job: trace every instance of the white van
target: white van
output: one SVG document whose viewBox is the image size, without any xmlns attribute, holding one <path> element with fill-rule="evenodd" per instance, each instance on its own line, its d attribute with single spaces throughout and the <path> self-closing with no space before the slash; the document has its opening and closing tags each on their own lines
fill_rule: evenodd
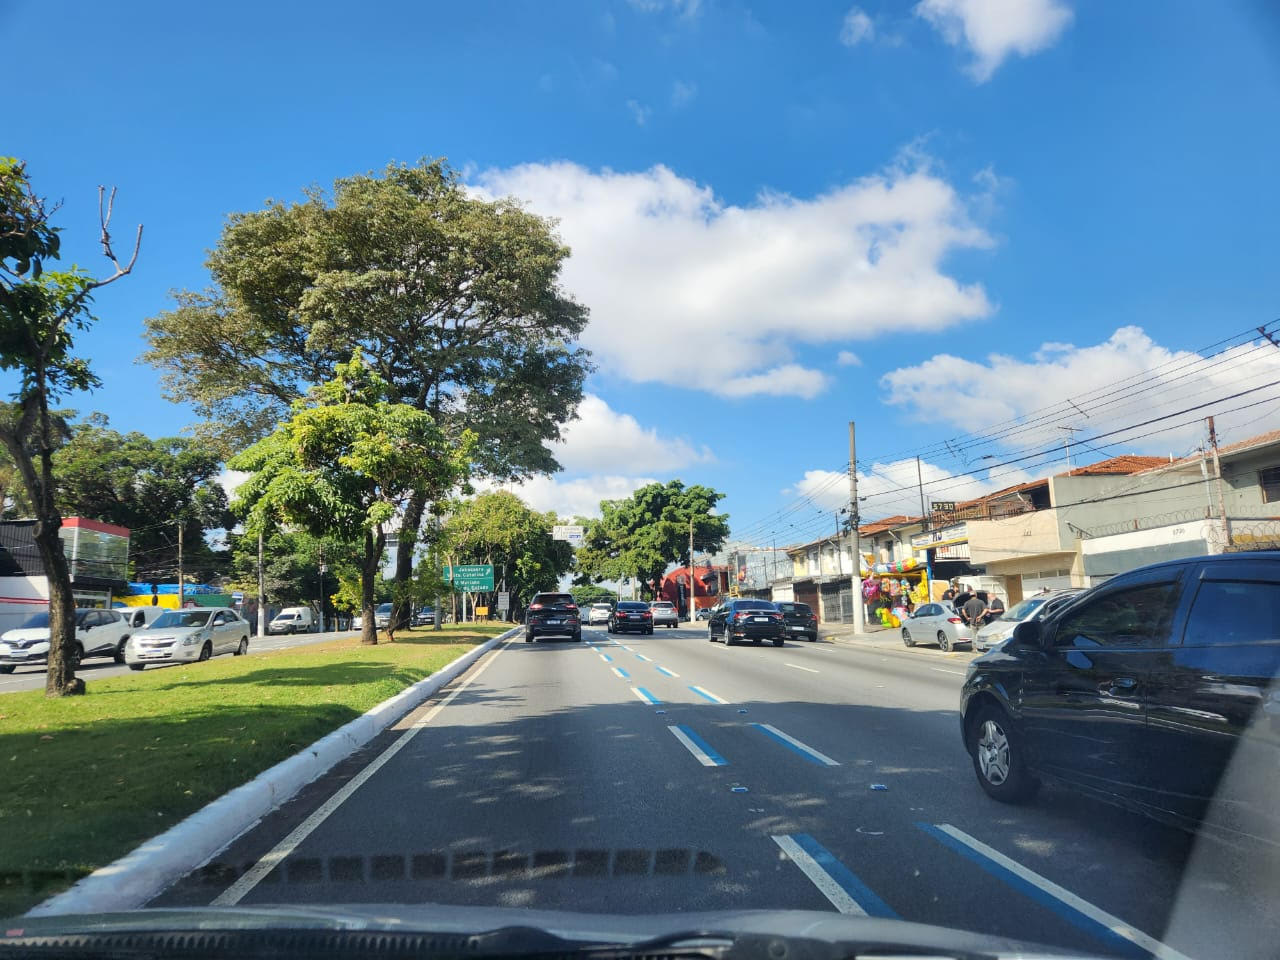
<svg viewBox="0 0 1280 960">
<path fill-rule="evenodd" d="M 302 632 L 311 632 L 317 629 L 318 623 L 313 610 L 308 607 L 290 607 L 282 610 L 267 625 L 267 633 L 285 633 L 290 634 Z"/>
</svg>

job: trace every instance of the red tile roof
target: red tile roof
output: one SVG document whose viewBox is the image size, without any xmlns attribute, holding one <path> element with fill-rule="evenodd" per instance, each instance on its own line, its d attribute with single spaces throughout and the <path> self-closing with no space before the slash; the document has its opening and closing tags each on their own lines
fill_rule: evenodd
<svg viewBox="0 0 1280 960">
<path fill-rule="evenodd" d="M 1167 458 L 1156 456 L 1143 456 L 1127 454 L 1113 457 L 1105 460 L 1068 471 L 1065 476 L 1129 475 L 1169 463 Z"/>
<path fill-rule="evenodd" d="M 1219 457 L 1255 448 L 1280 443 L 1280 430 L 1273 430 L 1256 435 L 1219 448 Z M 1200 453 L 1189 456 L 1170 460 L 1166 458 L 1154 458 L 1160 461 L 1142 472 L 1146 472 L 1176 465 L 1196 463 L 1200 462 Z"/>
</svg>

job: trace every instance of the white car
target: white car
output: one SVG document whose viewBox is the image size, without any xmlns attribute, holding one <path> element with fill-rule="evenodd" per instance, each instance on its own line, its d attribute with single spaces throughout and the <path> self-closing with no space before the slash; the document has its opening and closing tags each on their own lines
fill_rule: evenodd
<svg viewBox="0 0 1280 960">
<path fill-rule="evenodd" d="M 136 632 L 125 646 L 125 659 L 131 670 L 140 671 L 149 663 L 162 663 L 204 661 L 215 655 L 229 653 L 239 656 L 248 652 L 250 625 L 231 608 L 211 607 L 169 610 L 146 629 Z"/>
<path fill-rule="evenodd" d="M 612 611 L 611 603 L 595 603 L 590 606 L 588 616 L 588 624 L 593 625 L 603 623 L 607 624 Z"/>
<path fill-rule="evenodd" d="M 76 642 L 72 652 L 73 667 L 86 657 L 109 656 L 120 661 L 131 629 L 125 619 L 118 611 L 92 608 L 76 609 Z M 35 615 L 22 626 L 5 632 L 0 638 L 0 673 L 11 673 L 19 666 L 47 663 L 50 644 L 49 614 L 45 612 Z"/>
<path fill-rule="evenodd" d="M 949 603 L 934 602 L 920 605 L 902 624 L 901 634 L 904 644 L 909 648 L 921 643 L 936 643 L 941 650 L 946 652 L 960 645 L 972 647 L 974 640 L 974 631 L 966 625 Z"/>
<path fill-rule="evenodd" d="M 674 605 L 668 601 L 654 601 L 650 604 L 653 626 L 665 625 L 672 628 L 679 627 L 679 615 Z"/>
<path fill-rule="evenodd" d="M 1081 593 L 1082 589 L 1069 589 L 1048 594 L 1037 594 L 1023 600 L 1008 610 L 1000 617 L 981 627 L 976 636 L 975 647 L 978 651 L 987 651 L 1003 643 L 1011 637 L 1014 629 L 1020 622 L 1041 619 Z"/>
</svg>

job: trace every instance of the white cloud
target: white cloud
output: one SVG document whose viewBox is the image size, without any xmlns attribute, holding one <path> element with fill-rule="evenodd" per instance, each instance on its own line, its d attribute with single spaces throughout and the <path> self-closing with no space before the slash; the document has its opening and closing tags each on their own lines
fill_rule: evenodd
<svg viewBox="0 0 1280 960">
<path fill-rule="evenodd" d="M 731 397 L 755 393 L 812 396 L 826 384 L 825 374 L 797 365 L 792 347 L 941 329 L 990 314 L 993 309 L 981 284 L 966 284 L 943 272 L 943 261 L 959 250 L 990 246 L 990 236 L 969 219 L 970 202 L 918 159 L 909 159 L 808 200 L 769 192 L 744 205 L 722 203 L 708 186 L 680 177 L 662 165 L 637 173 L 594 172 L 572 163 L 532 164 L 479 174 L 474 187 L 484 195 L 513 195 L 526 201 L 533 211 L 558 218 L 558 229 L 573 251 L 564 271 L 564 286 L 592 310 L 583 339 L 605 371 L 632 381 L 690 385 Z M 715 350 L 690 348 L 690 336 L 695 330 L 700 344 L 716 343 Z"/>
<path fill-rule="evenodd" d="M 634 9 L 643 13 L 656 13 L 670 10 L 687 19 L 694 19 L 701 10 L 701 0 L 628 0 L 629 5 Z"/>
<path fill-rule="evenodd" d="M 846 46 L 852 47 L 864 41 L 869 41 L 873 39 L 875 34 L 875 26 L 873 21 L 860 7 L 854 6 L 849 9 L 843 20 L 840 33 L 840 42 Z"/>
<path fill-rule="evenodd" d="M 837 364 L 840 366 L 861 366 L 862 362 L 861 358 L 853 352 L 848 350 L 840 350 L 837 356 Z"/>
<path fill-rule="evenodd" d="M 578 417 L 563 428 L 563 441 L 552 448 L 566 473 L 617 470 L 620 466 L 639 465 L 645 470 L 663 473 L 714 459 L 709 449 L 695 447 L 686 440 L 660 436 L 655 428 L 643 428 L 633 416 L 615 411 L 601 398 L 588 393 L 579 406 Z"/>
<path fill-rule="evenodd" d="M 678 108 L 682 107 L 690 103 L 696 96 L 698 88 L 696 83 L 691 82 L 687 83 L 676 79 L 673 84 L 671 98 L 671 103 L 673 107 Z"/>
<path fill-rule="evenodd" d="M 941 353 L 917 365 L 891 371 L 880 379 L 887 403 L 902 406 L 924 421 L 948 424 L 964 432 L 987 432 L 988 427 L 1016 418 L 1028 418 L 1028 425 L 998 440 L 1006 449 L 1048 448 L 1063 444 L 1062 426 L 1079 427 L 1079 440 L 1158 417 L 1280 379 L 1280 351 L 1264 342 L 1244 344 L 1207 359 L 1192 351 L 1163 348 L 1137 326 L 1126 326 L 1101 343 L 1080 347 L 1064 343 L 1046 343 L 1027 359 L 992 353 L 982 362 Z M 1204 436 L 1203 418 L 1216 410 L 1207 408 L 1177 417 L 1172 423 L 1192 422 L 1184 429 L 1139 437 L 1161 427 L 1159 423 L 1099 440 L 1103 446 L 1117 444 L 1111 452 L 1184 453 Z M 1269 428 L 1264 418 L 1275 410 L 1264 405 L 1218 417 L 1218 429 L 1234 441 Z M 1280 391 L 1272 388 L 1219 405 L 1220 410 L 1271 397 L 1280 399 Z M 1075 453 L 1075 462 L 1103 457 L 1096 451 Z"/>
<path fill-rule="evenodd" d="M 638 126 L 644 126 L 652 114 L 652 109 L 639 103 L 639 102 L 633 99 L 628 99 L 626 104 L 632 115 L 635 122 Z"/>
<path fill-rule="evenodd" d="M 545 475 L 536 476 L 519 483 L 496 484 L 485 480 L 474 484 L 477 491 L 504 489 L 514 493 L 533 509 L 540 512 L 553 511 L 560 517 L 584 516 L 597 518 L 600 514 L 599 504 L 602 499 L 624 499 L 643 486 L 657 481 L 652 478 L 605 474 L 596 474 L 568 479 Z"/>
<path fill-rule="evenodd" d="M 216 479 L 223 488 L 229 500 L 234 498 L 235 492 L 242 483 L 251 475 L 247 472 L 237 471 L 224 468 Z"/>
<path fill-rule="evenodd" d="M 1051 46 L 1071 22 L 1074 13 L 1062 0 L 922 0 L 914 7 L 916 15 L 928 21 L 951 46 L 966 46 L 975 57 L 967 70 L 978 83 L 986 82 L 1006 58 L 1013 54 L 1025 57 Z"/>
</svg>

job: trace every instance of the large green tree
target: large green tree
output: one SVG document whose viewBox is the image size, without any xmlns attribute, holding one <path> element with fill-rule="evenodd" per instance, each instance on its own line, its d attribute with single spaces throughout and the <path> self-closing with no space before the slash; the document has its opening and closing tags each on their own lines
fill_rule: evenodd
<svg viewBox="0 0 1280 960">
<path fill-rule="evenodd" d="M 671 564 L 689 562 L 689 536 L 692 529 L 695 550 L 713 552 L 721 549 L 729 532 L 728 515 L 712 512 L 724 495 L 703 485 L 685 486 L 679 479 L 665 483 L 654 483 L 642 487 L 627 499 L 601 502 L 601 518 L 588 522 L 577 558 L 577 581 L 583 583 L 636 578 L 645 590 L 651 591 Z"/>
<path fill-rule="evenodd" d="M 236 509 L 246 517 L 246 531 L 252 534 L 284 523 L 315 535 L 361 541 L 360 573 L 364 644 L 376 644 L 375 588 L 389 526 L 416 490 L 449 488 L 464 480 L 474 438 L 468 431 L 456 437 L 447 436 L 428 413 L 389 400 L 389 385 L 356 354 L 349 363 L 336 363 L 334 380 L 312 387 L 306 399 L 293 402 L 291 415 L 270 434 L 230 460 L 231 468 L 251 473 L 236 491 Z"/>
<path fill-rule="evenodd" d="M 132 271 L 143 233 L 140 226 L 131 258 L 123 262 L 116 257 L 109 228 L 115 194 L 99 190 L 99 241 L 113 272 L 96 279 L 76 268 L 62 271 L 45 271 L 45 263 L 60 258 L 60 230 L 50 224 L 50 207 L 32 189 L 23 162 L 0 156 L 0 369 L 17 372 L 19 382 L 10 402 L 0 403 L 0 440 L 24 488 L 26 500 L 36 521 L 33 536 L 48 579 L 51 640 L 45 694 L 52 697 L 84 692 L 84 683 L 74 673 L 74 604 L 69 569 L 58 532 L 62 523 L 53 458 L 66 428 L 51 405 L 70 393 L 92 389 L 100 383 L 85 359 L 74 354 L 76 336 L 93 322 L 89 310 L 95 292 Z"/>
<path fill-rule="evenodd" d="M 443 527 L 439 548 L 447 562 L 463 564 L 477 563 L 492 564 L 495 569 L 495 587 L 510 591 L 521 606 L 539 591 L 554 590 L 562 577 L 571 570 L 574 553 L 569 543 L 552 539 L 552 527 L 561 522 L 553 512 L 540 513 L 531 509 L 516 495 L 507 491 L 492 491 L 453 504 Z"/>
<path fill-rule="evenodd" d="M 123 434 L 110 428 L 106 417 L 96 413 L 72 426 L 69 441 L 54 454 L 58 505 L 64 514 L 84 516 L 126 526 L 131 529 L 130 550 L 136 578 L 149 582 L 173 579 L 178 563 L 178 526 L 183 527 L 183 570 L 203 580 L 220 572 L 221 558 L 207 545 L 205 532 L 232 526 L 227 496 L 219 480 L 221 461 L 206 445 L 184 437 L 152 438 L 136 431 Z"/>
<path fill-rule="evenodd" d="M 559 288 L 560 269 L 569 252 L 549 223 L 509 199 L 485 200 L 470 194 L 443 160 L 337 180 L 330 197 L 311 189 L 300 203 L 270 202 L 264 210 L 231 215 L 207 263 L 214 283 L 210 291 L 178 293 L 176 307 L 147 320 L 147 361 L 159 368 L 169 396 L 192 404 L 207 419 L 200 431 L 228 451 L 265 434 L 310 385 L 326 380 L 334 364 L 359 349 L 390 389 L 390 400 L 430 412 L 442 429 L 473 431 L 472 473 L 506 480 L 558 468 L 548 445 L 575 413 L 590 362 L 574 342 L 586 324 L 587 310 Z M 395 577 L 407 581 L 426 507 L 448 493 L 422 485 L 405 502 Z"/>
</svg>

